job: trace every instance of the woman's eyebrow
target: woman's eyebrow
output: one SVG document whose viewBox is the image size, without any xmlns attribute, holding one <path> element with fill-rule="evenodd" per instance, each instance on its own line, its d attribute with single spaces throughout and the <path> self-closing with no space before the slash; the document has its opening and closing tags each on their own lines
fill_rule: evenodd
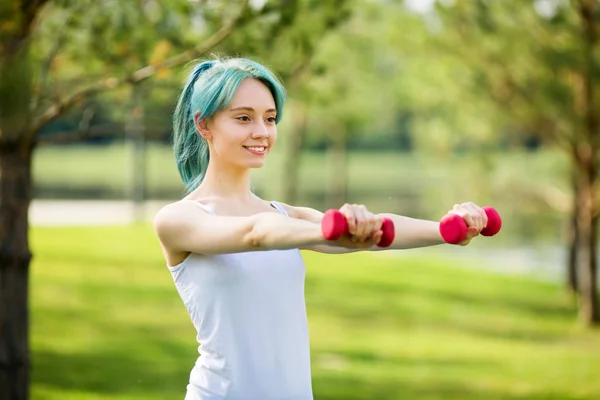
<svg viewBox="0 0 600 400">
<path fill-rule="evenodd" d="M 232 108 L 228 111 L 238 111 L 243 110 L 253 112 L 255 111 L 252 107 L 243 106 L 239 107 Z M 273 108 L 266 110 L 266 112 L 276 112 L 277 110 Z"/>
</svg>

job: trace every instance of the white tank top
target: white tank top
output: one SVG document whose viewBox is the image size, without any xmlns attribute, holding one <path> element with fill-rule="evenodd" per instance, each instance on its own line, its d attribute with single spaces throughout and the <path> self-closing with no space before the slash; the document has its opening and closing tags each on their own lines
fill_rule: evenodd
<svg viewBox="0 0 600 400">
<path fill-rule="evenodd" d="M 192 253 L 181 263 L 173 267 L 169 267 L 177 290 L 186 307 L 196 331 L 200 355 L 190 374 L 190 382 L 186 399 L 207 400 L 312 400 L 309 340 L 304 293 L 305 265 L 298 249 L 249 252 L 207 256 Z M 272 201 L 273 207 L 283 214 L 288 215 L 282 205 Z M 205 205 L 195 203 L 213 215 L 214 211 Z"/>
</svg>

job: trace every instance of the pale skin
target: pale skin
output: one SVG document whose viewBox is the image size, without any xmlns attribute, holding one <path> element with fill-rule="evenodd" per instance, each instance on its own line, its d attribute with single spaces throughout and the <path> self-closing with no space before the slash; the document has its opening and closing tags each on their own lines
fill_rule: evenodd
<svg viewBox="0 0 600 400">
<path fill-rule="evenodd" d="M 373 214 L 364 205 L 346 204 L 339 209 L 348 219 L 350 236 L 334 241 L 324 240 L 321 230 L 322 212 L 311 208 L 284 205 L 290 217 L 283 216 L 267 202 L 250 191 L 250 173 L 253 168 L 260 168 L 277 141 L 276 112 L 275 103 L 268 88 L 257 80 L 245 79 L 228 106 L 208 119 L 201 119 L 195 114 L 195 125 L 198 132 L 209 144 L 210 160 L 203 183 L 183 199 L 163 207 L 156 215 L 154 225 L 168 266 L 178 265 L 191 253 L 207 255 L 295 248 L 335 254 L 363 251 L 384 250 L 376 246 L 381 238 L 382 217 L 392 218 L 395 226 L 395 240 L 388 249 L 405 249 L 437 245 L 444 243 L 438 229 L 438 222 L 416 219 L 393 214 Z M 487 217 L 482 208 L 472 203 L 456 204 L 450 212 L 462 217 L 469 228 L 467 238 L 459 245 L 466 246 L 487 225 Z M 211 215 L 194 202 L 210 206 L 217 215 Z"/>
</svg>

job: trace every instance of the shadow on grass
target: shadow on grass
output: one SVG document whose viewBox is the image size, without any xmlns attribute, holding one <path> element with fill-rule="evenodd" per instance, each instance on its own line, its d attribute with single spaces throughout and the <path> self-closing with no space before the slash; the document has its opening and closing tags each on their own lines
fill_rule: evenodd
<svg viewBox="0 0 600 400">
<path fill-rule="evenodd" d="M 172 355 L 172 358 L 153 361 L 120 351 L 98 350 L 87 353 L 68 353 L 45 350 L 37 350 L 32 353 L 32 384 L 64 391 L 80 391 L 101 394 L 130 394 L 141 395 L 145 393 L 164 394 L 166 398 L 182 398 L 184 394 L 189 372 L 193 364 L 188 363 L 193 359 L 188 351 L 168 343 L 162 343 Z"/>
<path fill-rule="evenodd" d="M 339 354 L 347 358 L 351 361 L 357 361 L 362 363 L 382 365 L 387 363 L 397 365 L 401 365 L 413 367 L 448 368 L 477 368 L 478 370 L 487 369 L 493 369 L 497 363 L 482 359 L 444 358 L 418 357 L 411 358 L 395 356 L 396 355 L 376 353 L 364 350 L 351 350 L 345 349 L 339 351 Z"/>
<path fill-rule="evenodd" d="M 565 333 L 547 330 L 542 327 L 536 328 L 529 324 L 523 325 L 518 322 L 523 318 L 537 318 L 545 320 L 562 321 L 567 327 L 575 318 L 576 310 L 560 304 L 541 304 L 525 295 L 506 297 L 488 297 L 469 292 L 467 287 L 464 292 L 452 291 L 427 287 L 420 287 L 400 282 L 358 282 L 350 281 L 344 283 L 343 293 L 322 292 L 320 286 L 322 282 L 309 280 L 307 284 L 307 292 L 320 294 L 307 297 L 309 308 L 319 309 L 326 306 L 330 314 L 365 324 L 370 322 L 376 324 L 378 320 L 396 321 L 404 327 L 413 325 L 435 329 L 451 329 L 464 331 L 471 334 L 492 339 L 526 341 L 550 343 L 565 340 Z M 420 304 L 429 303 L 434 311 L 436 305 L 452 310 L 452 314 L 445 315 L 434 312 L 422 313 L 412 305 L 417 298 Z M 506 316 L 501 325 L 490 322 L 489 317 Z M 456 318 L 462 308 L 472 317 Z M 351 297 L 346 295 L 352 293 Z"/>
<path fill-rule="evenodd" d="M 470 291 L 469 283 L 465 282 L 465 287 L 453 291 L 434 288 L 427 286 L 410 285 L 404 282 L 380 280 L 382 281 L 348 281 L 344 283 L 348 291 L 370 294 L 374 293 L 380 296 L 416 295 L 424 297 L 429 297 L 433 300 L 440 300 L 446 303 L 450 302 L 459 303 L 463 305 L 476 305 L 484 307 L 509 309 L 535 316 L 547 318 L 557 318 L 563 320 L 571 320 L 576 314 L 576 308 L 561 304 L 557 304 L 550 299 L 543 299 L 544 304 L 533 299 L 525 293 L 516 296 L 513 292 L 508 292 L 503 296 L 501 289 L 494 297 L 482 296 Z M 313 290 L 325 282 L 307 277 L 307 288 Z"/>
<path fill-rule="evenodd" d="M 133 324 L 117 323 L 111 319 L 111 314 L 101 315 L 95 314 L 93 320 L 86 317 L 78 310 L 37 307 L 36 313 L 42 317 L 32 323 L 33 331 L 47 331 L 51 337 L 58 337 L 62 346 L 40 345 L 32 348 L 32 384 L 42 386 L 53 390 L 87 392 L 99 394 L 128 394 L 143 397 L 151 393 L 155 399 L 157 394 L 163 398 L 183 398 L 189 375 L 197 356 L 196 347 L 192 336 L 185 342 L 166 334 L 164 329 L 154 326 L 146 326 L 142 323 Z M 70 339 L 78 343 L 68 350 Z M 89 335 L 82 338 L 76 335 Z"/>
<path fill-rule="evenodd" d="M 172 359 L 167 363 L 154 363 L 119 352 L 100 351 L 87 353 L 69 354 L 47 351 L 35 351 L 34 356 L 34 384 L 39 384 L 56 390 L 86 392 L 107 395 L 135 395 L 141 397 L 145 394 L 159 395 L 166 399 L 182 399 L 187 381 L 188 366 L 179 360 L 189 358 L 181 348 L 166 343 L 173 355 Z M 464 384 L 429 380 L 420 382 L 408 381 L 400 379 L 378 379 L 374 381 L 359 376 L 329 371 L 316 371 L 313 378 L 313 385 L 315 400 L 431 400 L 435 399 L 456 400 L 592 400 L 592 397 L 579 397 L 564 393 L 556 393 L 539 390 L 525 394 L 520 394 L 475 388 Z M 421 359 L 406 361 L 409 365 L 429 366 L 433 368 L 446 367 L 458 367 L 466 363 L 472 366 L 472 362 L 455 359 L 447 360 Z M 353 352 L 346 354 L 351 358 L 381 363 L 381 358 L 369 353 Z M 480 361 L 473 361 L 479 366 Z"/>
<path fill-rule="evenodd" d="M 320 374 L 313 379 L 313 388 L 315 400 L 427 400 L 479 400 L 483 399 L 488 400 L 593 400 L 593 397 L 579 397 L 564 393 L 549 392 L 542 389 L 524 394 L 518 394 L 490 389 L 477 388 L 458 383 L 433 381 L 413 382 L 398 380 L 381 380 L 374 383 L 356 376 L 343 376 L 333 373 Z"/>
<path fill-rule="evenodd" d="M 33 383 L 60 392 L 76 391 L 107 395 L 129 395 L 141 398 L 148 397 L 167 399 L 182 399 L 189 373 L 195 359 L 193 346 L 163 338 L 159 330 L 137 326 L 115 327 L 104 321 L 97 321 L 95 325 L 100 333 L 99 338 L 112 338 L 82 352 L 68 352 L 37 348 L 33 353 Z M 578 397 L 565 393 L 551 393 L 540 388 L 526 394 L 510 393 L 510 387 L 506 392 L 469 385 L 468 375 L 460 382 L 443 381 L 444 371 L 448 369 L 458 370 L 462 368 L 482 370 L 494 370 L 497 366 L 483 359 L 465 360 L 457 358 L 442 359 L 426 358 L 405 358 L 379 354 L 361 350 L 340 351 L 342 356 L 350 360 L 366 363 L 368 367 L 385 368 L 392 365 L 408 368 L 422 368 L 439 372 L 440 379 L 432 378 L 420 381 L 408 380 L 404 377 L 392 378 L 388 376 L 364 377 L 349 371 L 339 372 L 315 369 L 313 377 L 315 400 L 408 400 L 412 399 L 427 400 L 439 399 L 454 400 L 592 400 L 592 397 Z M 437 373 L 428 376 L 438 377 Z"/>
<path fill-rule="evenodd" d="M 373 375 L 369 378 L 358 375 L 358 380 L 365 381 L 364 385 L 370 390 L 380 385 L 387 387 L 388 383 L 396 385 L 394 390 L 402 389 L 403 385 L 398 385 L 393 382 L 389 383 L 390 376 L 395 375 L 405 379 L 412 376 L 419 376 L 424 377 L 435 384 L 437 380 L 447 380 L 447 376 L 462 376 L 467 377 L 475 371 L 479 373 L 486 372 L 490 376 L 496 376 L 499 367 L 498 363 L 487 358 L 433 357 L 422 357 L 416 356 L 410 357 L 393 355 L 389 353 L 373 352 L 367 350 L 347 349 L 318 351 L 313 354 L 313 372 L 317 381 L 324 377 L 341 378 L 341 372 L 346 376 L 360 374 L 355 371 L 380 371 L 380 373 Z M 376 379 L 378 382 L 369 382 L 369 379 Z"/>
</svg>

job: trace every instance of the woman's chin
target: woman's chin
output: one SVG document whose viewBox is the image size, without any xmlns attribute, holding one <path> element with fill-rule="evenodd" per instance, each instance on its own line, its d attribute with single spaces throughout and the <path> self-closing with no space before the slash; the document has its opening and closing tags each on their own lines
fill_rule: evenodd
<svg viewBox="0 0 600 400">
<path fill-rule="evenodd" d="M 263 167 L 265 163 L 265 159 L 261 159 L 263 160 L 255 160 L 241 164 L 238 164 L 240 168 L 251 169 L 258 169 Z"/>
<path fill-rule="evenodd" d="M 244 159 L 242 158 L 235 160 L 230 160 L 234 163 L 240 168 L 247 169 L 256 169 L 261 168 L 265 165 L 266 159 L 267 154 L 259 156 L 253 156 Z"/>
<path fill-rule="evenodd" d="M 264 159 L 263 161 L 258 162 L 254 162 L 249 165 L 249 168 L 254 169 L 258 169 L 263 167 L 265 163 Z"/>
<path fill-rule="evenodd" d="M 255 158 L 254 160 L 250 160 L 247 164 L 248 168 L 254 168 L 252 169 L 260 168 L 264 166 L 266 161 L 266 155 L 264 156 Z"/>
</svg>

